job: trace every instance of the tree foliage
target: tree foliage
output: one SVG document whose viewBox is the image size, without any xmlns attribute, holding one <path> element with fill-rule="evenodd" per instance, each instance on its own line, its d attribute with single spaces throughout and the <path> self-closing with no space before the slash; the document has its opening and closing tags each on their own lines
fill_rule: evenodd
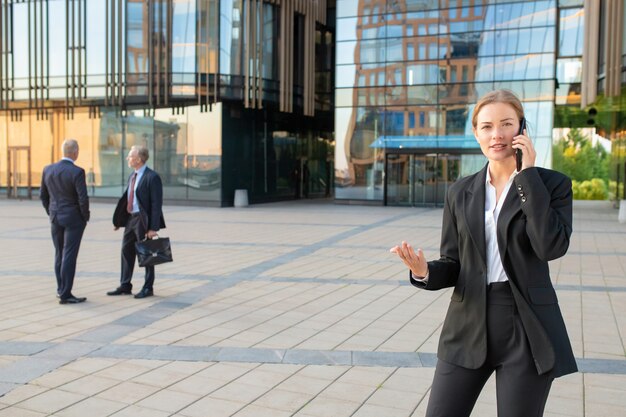
<svg viewBox="0 0 626 417">
<path fill-rule="evenodd" d="M 608 195 L 609 169 L 610 155 L 598 142 L 594 147 L 590 140 L 577 129 L 571 129 L 568 134 L 553 145 L 553 168 L 569 176 L 575 182 L 574 199 L 606 199 Z"/>
</svg>

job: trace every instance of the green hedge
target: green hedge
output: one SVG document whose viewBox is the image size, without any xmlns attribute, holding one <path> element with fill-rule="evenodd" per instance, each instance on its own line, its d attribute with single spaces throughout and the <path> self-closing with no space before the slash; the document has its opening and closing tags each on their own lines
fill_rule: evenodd
<svg viewBox="0 0 626 417">
<path fill-rule="evenodd" d="M 606 200 L 609 195 L 609 190 L 604 180 L 597 178 L 589 180 L 581 181 L 572 180 L 572 184 L 573 196 L 575 200 Z"/>
</svg>

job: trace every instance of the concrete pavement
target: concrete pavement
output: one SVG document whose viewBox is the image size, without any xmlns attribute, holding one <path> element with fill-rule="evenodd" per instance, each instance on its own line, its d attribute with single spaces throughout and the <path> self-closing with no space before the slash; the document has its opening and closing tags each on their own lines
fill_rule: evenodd
<svg viewBox="0 0 626 417">
<path fill-rule="evenodd" d="M 404 239 L 422 247 L 429 259 L 438 256 L 442 209 L 346 206 L 316 201 L 256 205 L 246 208 L 165 207 L 167 227 L 161 234 L 171 237 L 175 262 L 157 267 L 155 296 L 138 301 L 130 296 L 109 297 L 104 294 L 117 286 L 119 278 L 121 233 L 111 230 L 112 204 L 92 203 L 92 218 L 83 237 L 74 292 L 89 299 L 81 305 L 59 305 L 54 292 L 53 251 L 48 220 L 38 201 L 0 200 L 0 231 L 2 300 L 0 312 L 0 417 L 60 416 L 309 417 L 423 417 L 435 363 L 436 345 L 451 291 L 422 292 L 408 285 L 405 269 L 387 250 Z M 617 222 L 617 211 L 607 202 L 576 202 L 574 233 L 568 255 L 550 264 L 552 274 L 581 372 L 555 380 L 545 416 L 616 417 L 626 415 L 626 226 Z M 495 416 L 495 384 L 491 378 L 483 392 L 472 416 Z M 143 269 L 135 270 L 134 291 L 142 287 Z"/>
</svg>

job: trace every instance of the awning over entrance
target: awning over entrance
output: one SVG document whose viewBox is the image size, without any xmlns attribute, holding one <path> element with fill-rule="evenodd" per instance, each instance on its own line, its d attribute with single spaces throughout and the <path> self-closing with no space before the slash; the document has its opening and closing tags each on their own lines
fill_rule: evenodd
<svg viewBox="0 0 626 417">
<path fill-rule="evenodd" d="M 480 149 L 475 137 L 470 135 L 447 135 L 445 136 L 380 136 L 369 146 L 373 148 L 398 149 L 431 149 L 435 148 L 442 149 Z"/>
</svg>

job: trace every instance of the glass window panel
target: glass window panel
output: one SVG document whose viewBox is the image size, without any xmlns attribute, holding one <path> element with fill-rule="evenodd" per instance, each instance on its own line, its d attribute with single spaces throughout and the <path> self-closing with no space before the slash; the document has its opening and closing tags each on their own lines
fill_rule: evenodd
<svg viewBox="0 0 626 417">
<path fill-rule="evenodd" d="M 551 54 L 533 54 L 522 56 L 501 56 L 495 58 L 495 67 L 494 80 L 507 80 L 552 78 L 554 67 L 554 62 Z"/>
<path fill-rule="evenodd" d="M 424 43 L 420 43 L 418 46 L 418 60 L 425 60 L 426 58 L 426 46 Z"/>
<path fill-rule="evenodd" d="M 150 64 L 148 60 L 149 53 L 148 36 L 148 6 L 145 2 L 130 1 L 126 3 L 126 12 L 127 26 L 126 30 L 127 50 L 126 70 L 127 72 L 127 84 L 126 91 L 128 95 L 145 95 L 147 92 L 148 72 Z"/>
<path fill-rule="evenodd" d="M 196 0 L 179 0 L 173 3 L 172 32 L 172 71 L 175 73 L 195 73 L 196 67 L 195 57 L 196 57 L 195 49 L 196 41 Z"/>
<path fill-rule="evenodd" d="M 268 4 L 264 4 L 263 19 L 264 19 L 263 26 L 263 77 L 267 79 L 277 80 L 278 76 L 278 23 L 275 6 Z"/>
<path fill-rule="evenodd" d="M 355 57 L 355 49 L 358 43 L 353 41 L 351 42 L 336 42 L 336 65 L 347 64 L 354 64 L 355 62 L 354 55 Z"/>
<path fill-rule="evenodd" d="M 49 48 L 49 73 L 51 77 L 59 77 L 58 82 L 65 86 L 66 65 L 67 45 L 65 33 L 66 21 L 66 7 L 65 2 L 59 1 L 52 1 L 49 6 L 49 22 L 54 22 L 50 29 L 48 46 Z M 91 36 L 91 21 L 93 18 L 89 13 L 91 8 L 88 6 L 87 10 L 88 14 L 89 30 L 89 36 L 87 36 L 87 66 L 88 73 L 104 73 L 104 63 L 98 72 L 92 71 L 90 64 L 94 61 L 103 61 L 104 54 L 91 53 L 97 51 L 104 50 L 104 47 L 91 49 L 90 38 L 98 39 L 98 36 Z M 14 43 L 20 42 L 14 45 L 15 53 L 19 53 L 20 43 L 28 41 L 24 36 L 17 36 L 14 30 Z M 55 34 L 55 28 L 63 28 L 63 35 L 59 36 Z M 19 28 L 19 21 L 15 21 L 15 27 Z M 19 62 L 16 54 L 15 63 Z M 20 72 L 16 66 L 16 71 L 19 75 Z M 14 5 L 14 10 L 20 5 Z M 26 48 L 26 42 L 22 45 Z M 65 91 L 63 91 L 63 97 L 65 97 Z M 100 13 L 100 20 L 102 20 Z"/>
<path fill-rule="evenodd" d="M 365 41 L 359 42 L 360 49 L 359 50 L 360 63 L 372 63 L 381 62 L 385 61 L 386 49 L 385 45 L 386 41 L 385 39 L 379 39 L 372 41 Z M 343 62 L 343 58 L 340 62 L 338 55 L 338 63 L 352 63 L 350 62 Z M 397 54 L 397 48 L 396 51 Z"/>
<path fill-rule="evenodd" d="M 358 8 L 359 2 L 355 2 L 354 0 L 337 0 L 336 5 L 337 18 L 358 16 Z"/>
<path fill-rule="evenodd" d="M 497 6 L 493 5 L 489 5 L 486 7 L 484 21 L 484 26 L 486 30 L 490 30 L 495 29 L 496 23 L 496 17 L 498 10 L 500 10 Z"/>
<path fill-rule="evenodd" d="M 404 57 L 403 52 L 404 52 L 403 39 L 387 39 L 387 47 L 386 62 L 404 61 Z"/>
<path fill-rule="evenodd" d="M 336 28 L 337 28 L 336 39 L 338 42 L 342 41 L 357 40 L 357 32 L 358 18 L 354 17 L 350 17 L 352 18 L 337 19 Z"/>
<path fill-rule="evenodd" d="M 438 82 L 439 66 L 435 64 L 417 64 L 413 65 L 407 65 L 406 69 L 407 85 L 426 84 L 435 84 Z"/>
<path fill-rule="evenodd" d="M 485 57 L 477 59 L 476 80 L 479 81 L 491 81 L 494 79 L 495 63 L 495 57 Z"/>
<path fill-rule="evenodd" d="M 542 100 L 553 95 L 554 87 L 554 80 L 550 79 L 551 80 L 515 81 L 503 81 L 494 83 L 492 88 L 497 89 L 507 89 L 515 92 L 523 102 Z"/>
<path fill-rule="evenodd" d="M 580 8 L 581 9 L 570 9 L 560 10 L 559 52 L 559 56 L 582 56 L 584 31 L 584 9 Z"/>
<path fill-rule="evenodd" d="M 337 88 L 335 91 L 335 105 L 338 107 L 351 107 L 355 105 L 354 100 L 355 89 L 351 88 Z"/>
<path fill-rule="evenodd" d="M 222 0 L 220 7 L 220 70 L 221 74 L 242 75 L 242 58 L 243 28 L 243 13 L 241 0 Z"/>
<path fill-rule="evenodd" d="M 531 26 L 541 26 L 554 25 L 556 18 L 556 4 L 555 0 L 551 0 L 547 1 L 541 1 L 535 3 L 535 10 L 532 16 L 532 22 Z"/>
<path fill-rule="evenodd" d="M 15 74 L 15 86 L 20 89 L 22 94 L 16 94 L 16 99 L 28 99 L 28 68 L 29 62 L 28 31 L 31 30 L 28 20 L 28 5 L 25 3 L 13 3 L 13 24 L 14 36 L 12 37 L 13 45 L 13 58 Z M 64 62 L 63 63 L 63 70 L 62 74 L 65 75 Z M 63 57 L 65 57 L 65 51 L 63 51 Z M 24 83 L 20 83 L 21 79 Z"/>
<path fill-rule="evenodd" d="M 429 46 L 428 54 L 428 58 L 434 60 L 439 58 L 438 51 L 438 44 L 436 43 L 430 43 Z"/>
<path fill-rule="evenodd" d="M 438 1 L 426 0 L 405 0 L 406 6 L 406 10 L 410 12 L 420 11 L 434 9 L 438 8 Z"/>
<path fill-rule="evenodd" d="M 402 79 L 402 71 L 399 69 L 395 69 L 394 72 L 394 77 L 395 85 L 400 85 L 405 84 Z M 382 83 L 381 85 L 383 85 Z"/>
<path fill-rule="evenodd" d="M 340 88 L 343 87 L 351 87 L 355 85 L 356 79 L 356 65 L 337 65 L 336 68 L 336 87 Z M 359 82 L 360 87 L 364 85 L 364 80 Z"/>
<path fill-rule="evenodd" d="M 377 85 L 380 86 L 384 86 L 385 84 L 385 73 L 384 71 L 380 71 L 378 74 L 378 80 Z"/>
<path fill-rule="evenodd" d="M 583 6 L 584 2 L 584 0 L 558 0 L 559 6 L 560 7 L 566 7 L 579 6 Z"/>
<path fill-rule="evenodd" d="M 396 24 L 392 24 L 394 25 L 389 25 L 386 27 L 387 31 L 387 37 L 400 37 L 404 36 L 404 31 L 403 33 L 404 25 Z"/>
<path fill-rule="evenodd" d="M 413 86 L 405 87 L 406 91 L 406 103 L 401 103 L 404 104 L 410 105 L 419 104 L 431 104 L 437 102 L 437 86 L 433 85 L 428 85 L 426 86 L 422 85 L 420 86 Z M 401 97 L 396 98 L 400 99 Z"/>
<path fill-rule="evenodd" d="M 486 56 L 493 56 L 495 53 L 495 48 L 497 41 L 501 35 L 500 36 L 500 32 L 491 31 L 483 33 L 480 39 L 479 47 L 477 56 L 481 57 Z"/>
</svg>

